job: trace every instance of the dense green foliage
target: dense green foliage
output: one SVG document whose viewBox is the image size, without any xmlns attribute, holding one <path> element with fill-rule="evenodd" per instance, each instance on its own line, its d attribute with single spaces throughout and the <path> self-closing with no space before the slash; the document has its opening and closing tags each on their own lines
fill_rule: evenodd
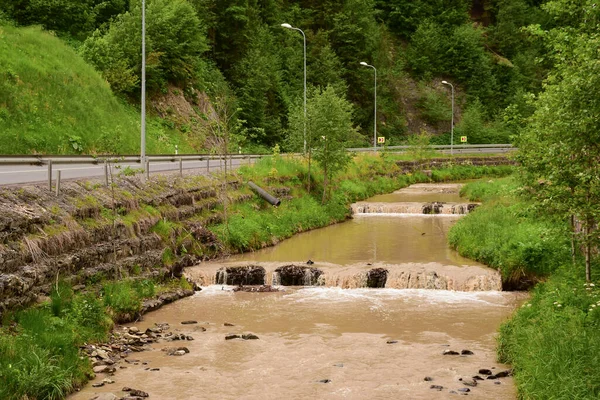
<svg viewBox="0 0 600 400">
<path fill-rule="evenodd" d="M 537 212 L 529 202 L 519 199 L 514 192 L 518 185 L 513 177 L 491 183 L 472 183 L 465 186 L 462 193 L 472 201 L 484 201 L 484 204 L 454 225 L 449 233 L 449 242 L 461 255 L 477 260 L 501 271 L 504 283 L 508 287 L 521 287 L 540 277 L 549 275 L 558 266 L 557 260 L 568 262 L 570 258 L 567 228 L 565 223 Z"/>
<path fill-rule="evenodd" d="M 0 379 L 3 383 L 0 387 L 0 398 L 14 400 L 25 398 L 62 399 L 76 387 L 86 381 L 91 373 L 91 367 L 87 358 L 80 358 L 78 347 L 86 342 L 104 340 L 112 324 L 104 310 L 102 300 L 92 295 L 74 295 L 69 285 L 60 285 L 52 291 L 51 302 L 39 307 L 16 313 L 13 317 L 16 326 L 3 328 L 0 335 L 0 351 L 3 355 L 0 359 Z"/>
<path fill-rule="evenodd" d="M 522 164 L 523 182 L 542 204 L 546 204 L 558 215 L 571 216 L 580 221 L 582 228 L 577 234 L 582 240 L 585 248 L 587 279 L 591 279 L 591 270 L 592 247 L 598 244 L 597 225 L 600 220 L 600 168 L 598 162 L 600 158 L 600 105 L 597 94 L 597 88 L 600 83 L 600 66 L 598 52 L 600 37 L 598 30 L 598 19 L 600 15 L 595 3 L 584 0 L 582 10 L 586 17 L 572 26 L 556 28 L 548 32 L 540 31 L 538 26 L 530 30 L 542 36 L 552 50 L 550 54 L 555 60 L 555 67 L 547 79 L 544 90 L 532 103 L 535 110 L 519 139 L 519 158 Z M 567 18 L 574 11 L 580 11 L 577 4 L 564 0 L 547 4 L 550 14 L 558 18 Z"/>
<path fill-rule="evenodd" d="M 512 132 L 503 125 L 517 114 L 524 117 L 532 110 L 524 105 L 523 94 L 540 92 L 542 80 L 555 61 L 545 56 L 547 46 L 544 40 L 521 29 L 535 23 L 543 30 L 558 26 L 555 9 L 569 8 L 561 3 L 520 0 L 488 0 L 481 2 L 458 0 L 418 1 L 396 0 L 293 1 L 271 0 L 146 0 L 147 46 L 147 72 L 149 95 L 167 128 L 176 128 L 191 139 L 195 148 L 211 148 L 211 143 L 203 141 L 209 128 L 198 122 L 212 118 L 212 109 L 205 107 L 202 91 L 213 99 L 225 96 L 237 112 L 231 122 L 247 140 L 247 147 L 280 145 L 284 151 L 292 112 L 302 103 L 304 63 L 303 38 L 300 32 L 280 27 L 285 22 L 303 30 L 306 35 L 307 81 L 309 88 L 333 87 L 338 95 L 353 104 L 353 123 L 361 134 L 354 145 L 365 146 L 371 142 L 373 121 L 373 71 L 360 66 L 358 62 L 365 61 L 377 67 L 378 131 L 395 145 L 405 142 L 407 134 L 419 133 L 423 129 L 435 135 L 433 143 L 448 143 L 450 124 L 449 92 L 439 82 L 441 78 L 452 81 L 457 89 L 455 117 L 457 129 L 471 138 L 470 143 L 507 142 Z M 19 25 L 39 24 L 69 41 L 89 63 L 95 66 L 116 93 L 137 104 L 141 79 L 141 0 L 6 0 L 0 3 L 0 12 Z M 108 146 L 81 140 L 80 147 L 86 151 L 112 151 Z M 159 139 L 171 148 L 175 143 L 170 134 L 157 133 Z M 560 26 L 574 24 L 577 18 L 561 18 Z M 83 137 L 69 127 L 62 132 L 75 137 Z M 169 96 L 174 90 L 184 97 L 175 102 Z M 513 107 L 506 117 L 501 111 L 508 106 Z M 49 151 L 36 143 L 32 150 Z M 100 126 L 94 132 L 97 137 L 104 134 Z M 180 101 L 187 101 L 189 106 L 181 107 Z"/>
<path fill-rule="evenodd" d="M 36 28 L 16 28 L 9 25 L 0 25 L 0 77 L 0 153 L 5 154 L 107 152 L 123 154 L 134 154 L 138 152 L 140 131 L 138 112 L 113 95 L 109 87 L 92 67 L 76 56 L 75 52 L 55 37 Z M 152 152 L 172 152 L 174 144 L 179 144 L 181 151 L 191 148 L 153 119 L 148 126 L 148 149 Z"/>
<path fill-rule="evenodd" d="M 519 309 L 511 320 L 503 324 L 500 330 L 498 355 L 501 362 L 509 363 L 514 367 L 515 380 L 521 399 L 597 399 L 600 395 L 600 372 L 597 367 L 600 362 L 600 291 L 596 285 L 586 283 L 582 268 L 578 272 L 571 265 L 567 265 L 546 282 L 537 285 L 529 302 Z"/>
</svg>

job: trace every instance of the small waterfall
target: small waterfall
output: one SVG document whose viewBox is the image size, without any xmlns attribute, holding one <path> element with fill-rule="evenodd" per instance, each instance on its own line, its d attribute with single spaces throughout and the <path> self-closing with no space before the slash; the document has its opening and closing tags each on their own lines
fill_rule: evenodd
<svg viewBox="0 0 600 400">
<path fill-rule="evenodd" d="M 271 274 L 272 278 L 271 285 L 274 286 L 281 286 L 281 276 L 279 272 L 275 271 Z"/>
<path fill-rule="evenodd" d="M 477 207 L 478 203 L 455 203 L 433 202 L 426 203 L 412 202 L 376 202 L 372 203 L 366 202 L 352 203 L 352 210 L 353 214 L 407 214 L 462 215 L 467 214 Z"/>
<path fill-rule="evenodd" d="M 311 269 L 310 268 L 306 268 L 304 271 L 304 286 L 312 286 L 313 284 L 313 274 Z"/>
<path fill-rule="evenodd" d="M 216 273 L 215 283 L 218 284 L 224 285 L 227 284 L 228 273 L 226 269 L 220 269 L 222 270 L 218 270 Z"/>
<path fill-rule="evenodd" d="M 362 268 L 358 266 L 350 270 L 333 268 L 329 267 L 324 270 L 317 268 L 292 264 L 271 269 L 267 272 L 264 267 L 255 265 L 232 267 L 222 267 L 212 273 L 190 270 L 186 275 L 199 284 L 205 286 L 213 284 L 224 285 L 262 285 L 266 283 L 275 286 L 315 286 L 338 287 L 345 289 L 370 288 L 417 289 L 463 291 L 469 292 L 476 291 L 502 291 L 502 279 L 498 271 L 480 267 L 456 267 L 439 265 L 415 264 L 385 265 L 385 268 Z"/>
</svg>

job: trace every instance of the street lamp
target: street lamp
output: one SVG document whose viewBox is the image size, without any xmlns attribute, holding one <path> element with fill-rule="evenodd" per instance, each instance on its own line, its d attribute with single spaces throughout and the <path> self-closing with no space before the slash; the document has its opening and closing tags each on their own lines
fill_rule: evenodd
<svg viewBox="0 0 600 400">
<path fill-rule="evenodd" d="M 440 83 L 451 86 L 451 90 L 452 96 L 451 94 L 452 107 L 451 126 L 451 144 L 450 142 L 451 155 L 453 155 L 453 129 L 454 121 L 453 123 L 454 115 L 454 88 L 452 84 L 444 80 Z"/>
<path fill-rule="evenodd" d="M 146 168 L 146 163 L 145 165 L 146 157 L 146 61 L 145 38 L 146 31 L 145 22 L 145 0 L 142 0 L 142 60 L 141 83 L 141 152 L 140 161 L 142 168 Z"/>
<path fill-rule="evenodd" d="M 303 135 L 304 143 L 304 153 L 305 155 L 307 150 L 306 131 L 307 109 L 306 104 L 307 106 L 307 95 L 306 72 L 306 38 L 305 34 L 301 29 L 294 27 L 287 23 L 284 23 L 280 25 L 287 29 L 297 30 L 302 33 L 304 41 L 304 77 L 303 81 L 304 85 L 304 137 Z"/>
<path fill-rule="evenodd" d="M 377 71 L 375 67 L 366 63 L 367 62 L 360 62 L 360 65 L 372 68 L 374 69 L 374 151 L 377 151 Z"/>
</svg>

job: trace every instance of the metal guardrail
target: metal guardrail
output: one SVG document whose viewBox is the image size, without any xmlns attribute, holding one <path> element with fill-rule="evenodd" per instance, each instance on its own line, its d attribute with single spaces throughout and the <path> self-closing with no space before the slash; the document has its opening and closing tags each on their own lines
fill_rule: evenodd
<svg viewBox="0 0 600 400">
<path fill-rule="evenodd" d="M 465 144 L 467 145 L 456 145 L 452 146 L 448 145 L 430 145 L 429 148 L 444 154 L 449 154 L 451 151 L 455 154 L 475 154 L 479 153 L 486 154 L 501 154 L 514 151 L 517 149 L 511 144 L 475 144 L 471 145 Z M 403 153 L 415 147 L 406 145 L 400 146 L 386 146 L 377 148 L 378 152 L 382 151 L 399 153 Z M 372 147 L 367 148 L 349 148 L 348 151 L 359 152 L 367 152 L 376 150 Z"/>
<path fill-rule="evenodd" d="M 140 155 L 89 156 L 85 155 L 80 156 L 76 155 L 2 155 L 0 158 L 0 165 L 14 165 L 25 164 L 42 166 L 47 165 L 51 162 L 54 164 L 89 164 L 96 165 L 103 164 L 105 160 L 111 162 L 140 163 Z M 476 153 L 485 153 L 489 154 L 510 152 L 517 149 L 511 144 L 476 144 L 474 145 L 432 145 L 427 147 L 443 153 L 449 153 L 451 149 L 455 154 Z M 167 162 L 190 161 L 223 160 L 225 155 L 219 154 L 182 154 L 178 155 L 168 154 L 163 155 L 153 155 L 145 157 L 151 162 Z M 399 152 L 405 152 L 412 148 L 412 146 L 402 145 L 404 146 L 396 146 L 378 147 L 376 151 Z M 260 159 L 266 155 L 228 154 L 227 159 Z M 348 148 L 347 150 L 353 152 L 367 152 L 375 150 L 371 147 L 366 148 Z"/>
<path fill-rule="evenodd" d="M 121 162 L 126 163 L 140 163 L 140 155 L 115 155 L 111 156 L 67 155 L 2 155 L 0 158 L 0 165 L 19 165 L 21 164 L 42 166 L 50 163 L 57 164 L 83 164 L 98 165 L 102 164 L 106 161 L 113 163 Z M 178 162 L 179 160 L 186 161 L 224 160 L 224 155 L 220 154 L 213 155 L 209 154 L 189 154 L 171 155 L 154 155 L 146 157 L 149 162 Z M 226 159 L 258 159 L 263 157 L 263 155 L 228 154 Z"/>
<path fill-rule="evenodd" d="M 61 172 L 64 174 L 75 169 L 81 169 L 76 166 L 72 169 L 67 168 L 62 171 L 53 168 L 60 165 L 85 165 L 103 167 L 103 173 L 107 186 L 109 181 L 109 172 L 112 165 L 126 165 L 126 167 L 137 164 L 148 180 L 151 172 L 165 172 L 164 166 L 152 170 L 152 163 L 173 163 L 179 171 L 179 175 L 183 175 L 183 167 L 185 162 L 206 161 L 206 166 L 192 166 L 187 168 L 203 169 L 208 173 L 215 168 L 220 168 L 223 161 L 233 167 L 234 160 L 240 160 L 236 164 L 244 164 L 243 160 L 247 160 L 247 164 L 252 164 L 255 160 L 265 157 L 265 155 L 247 154 L 181 154 L 177 155 L 171 154 L 146 156 L 146 165 L 141 164 L 140 155 L 112 155 L 92 156 L 86 155 L 82 156 L 76 155 L 0 155 L 0 167 L 5 167 L 29 165 L 39 167 L 47 166 L 48 189 L 52 190 L 54 177 L 56 177 L 56 183 L 57 195 L 60 189 Z M 484 145 L 433 145 L 428 148 L 447 155 L 452 151 L 453 154 L 504 154 L 517 149 L 509 144 L 486 144 Z M 409 146 L 388 146 L 376 148 L 378 152 L 404 153 L 415 147 Z M 374 148 L 348 148 L 349 152 L 373 152 Z M 219 160 L 219 166 L 211 165 L 211 161 Z M 14 179 L 12 183 L 24 183 L 28 180 L 18 182 Z M 19 171 L 24 174 L 34 171 Z M 300 154 L 287 154 L 294 157 Z"/>
</svg>

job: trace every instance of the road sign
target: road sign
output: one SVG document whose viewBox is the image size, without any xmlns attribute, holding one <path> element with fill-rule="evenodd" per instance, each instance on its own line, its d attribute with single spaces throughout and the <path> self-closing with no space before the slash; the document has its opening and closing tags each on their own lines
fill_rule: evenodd
<svg viewBox="0 0 600 400">
<path fill-rule="evenodd" d="M 377 139 L 377 143 L 381 144 L 385 143 L 385 137 L 378 137 Z"/>
<path fill-rule="evenodd" d="M 461 136 L 460 140 L 462 143 L 466 143 L 467 141 L 467 136 Z"/>
</svg>

